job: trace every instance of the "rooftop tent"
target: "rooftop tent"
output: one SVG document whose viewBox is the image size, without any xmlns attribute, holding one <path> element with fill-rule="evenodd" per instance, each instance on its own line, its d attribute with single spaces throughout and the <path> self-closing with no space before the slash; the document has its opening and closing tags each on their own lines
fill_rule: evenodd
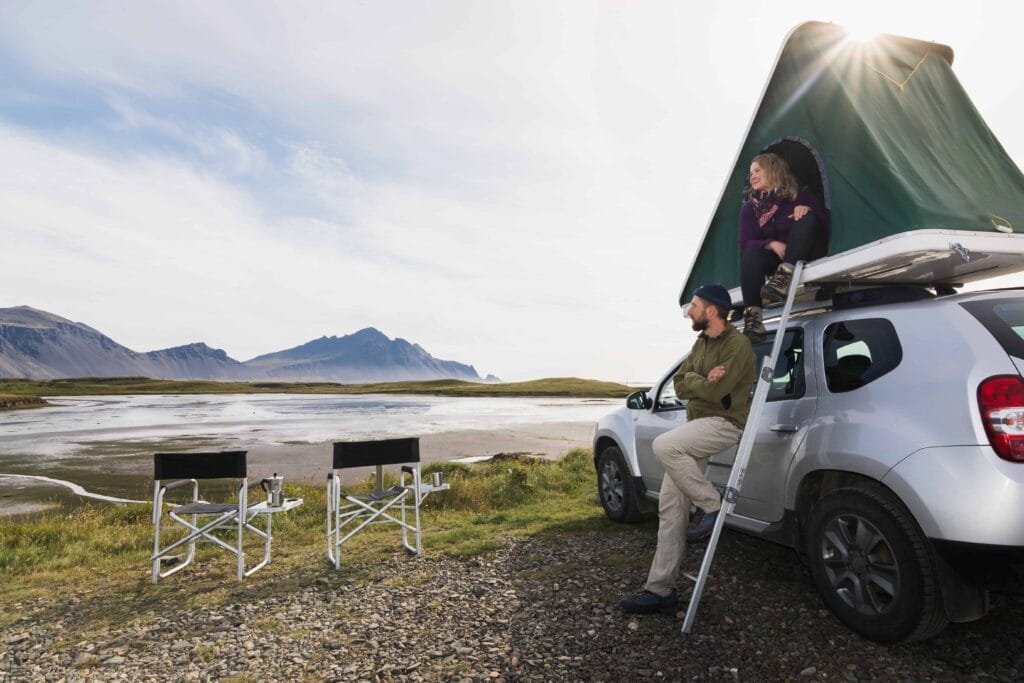
<svg viewBox="0 0 1024 683">
<path fill-rule="evenodd" d="M 751 159 L 762 151 L 774 151 L 786 158 L 802 183 L 817 192 L 831 212 L 832 232 L 829 254 L 837 254 L 895 235 L 921 229 L 994 232 L 996 225 L 1019 232 L 1024 228 L 1024 177 L 983 121 L 951 70 L 953 53 L 949 46 L 885 35 L 865 42 L 852 40 L 843 28 L 811 21 L 794 29 L 783 47 L 681 293 L 680 304 L 686 305 L 699 285 L 716 281 L 731 289 L 739 285 L 738 220 Z"/>
</svg>

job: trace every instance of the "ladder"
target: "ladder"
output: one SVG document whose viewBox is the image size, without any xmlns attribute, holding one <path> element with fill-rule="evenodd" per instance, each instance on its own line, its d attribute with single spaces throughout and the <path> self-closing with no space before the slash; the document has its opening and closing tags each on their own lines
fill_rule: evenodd
<svg viewBox="0 0 1024 683">
<path fill-rule="evenodd" d="M 803 272 L 804 262 L 799 260 L 795 265 L 789 290 L 784 304 L 770 355 L 763 362 L 750 408 L 746 426 L 741 437 L 727 484 L 722 499 L 722 508 L 717 518 L 703 558 L 698 576 L 684 575 L 695 583 L 682 627 L 683 635 L 690 633 L 726 518 L 734 510 L 755 439 L 763 407 L 774 377 L 774 370 L 782 345 L 788 320 Z"/>
</svg>

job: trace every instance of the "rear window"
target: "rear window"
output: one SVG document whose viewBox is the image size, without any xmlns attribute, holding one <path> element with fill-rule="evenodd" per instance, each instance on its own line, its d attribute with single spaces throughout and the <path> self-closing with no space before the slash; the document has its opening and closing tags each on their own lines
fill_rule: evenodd
<svg viewBox="0 0 1024 683">
<path fill-rule="evenodd" d="M 858 389 L 893 371 L 902 361 L 902 348 L 894 327 L 890 321 L 885 319 L 854 319 L 829 325 L 825 331 L 823 345 L 824 368 L 827 388 L 831 393 L 844 393 Z"/>
<path fill-rule="evenodd" d="M 1024 297 L 1007 299 L 992 299 L 962 303 L 961 305 L 978 320 L 993 336 L 1008 354 L 1024 359 Z"/>
</svg>

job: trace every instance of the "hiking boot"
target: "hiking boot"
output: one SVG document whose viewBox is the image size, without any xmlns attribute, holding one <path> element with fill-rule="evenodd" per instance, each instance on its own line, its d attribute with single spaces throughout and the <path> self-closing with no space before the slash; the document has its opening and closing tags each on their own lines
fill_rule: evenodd
<svg viewBox="0 0 1024 683">
<path fill-rule="evenodd" d="M 778 267 L 769 281 L 762 287 L 760 292 L 763 303 L 767 305 L 782 303 L 786 298 L 791 283 L 793 271 L 793 267 L 782 262 Z"/>
<path fill-rule="evenodd" d="M 708 513 L 699 510 L 694 519 L 687 527 L 686 536 L 688 542 L 694 543 L 703 541 L 710 537 L 720 511 Z"/>
<path fill-rule="evenodd" d="M 762 308 L 752 306 L 746 308 L 743 315 L 744 319 L 743 334 L 750 340 L 751 344 L 758 344 L 764 341 L 767 333 L 762 321 Z"/>
<path fill-rule="evenodd" d="M 677 592 L 674 588 L 668 595 L 663 597 L 646 590 L 632 597 L 624 598 L 619 602 L 619 606 L 624 612 L 636 614 L 645 614 L 659 612 L 674 616 L 679 598 Z"/>
</svg>

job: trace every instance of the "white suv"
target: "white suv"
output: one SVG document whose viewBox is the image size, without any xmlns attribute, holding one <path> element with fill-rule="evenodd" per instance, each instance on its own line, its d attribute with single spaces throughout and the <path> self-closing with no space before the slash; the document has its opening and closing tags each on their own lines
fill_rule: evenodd
<svg viewBox="0 0 1024 683">
<path fill-rule="evenodd" d="M 982 618 L 988 609 L 989 589 L 1021 590 L 1024 560 L 1024 289 L 937 296 L 922 287 L 887 287 L 838 295 L 829 309 L 812 309 L 791 317 L 760 424 L 735 512 L 726 520 L 729 527 L 795 548 L 807 564 L 823 600 L 840 619 L 864 636 L 881 641 L 917 640 L 932 636 L 948 622 Z M 626 404 L 597 422 L 594 447 L 600 501 L 611 520 L 634 521 L 657 499 L 663 471 L 651 452 L 654 438 L 686 421 L 685 402 L 675 395 L 672 380 L 681 358 L 650 391 L 631 394 Z M 735 451 L 734 447 L 710 459 L 708 477 L 724 488 Z M 775 331 L 769 323 L 769 339 L 755 347 L 759 364 L 769 352 Z"/>
</svg>

